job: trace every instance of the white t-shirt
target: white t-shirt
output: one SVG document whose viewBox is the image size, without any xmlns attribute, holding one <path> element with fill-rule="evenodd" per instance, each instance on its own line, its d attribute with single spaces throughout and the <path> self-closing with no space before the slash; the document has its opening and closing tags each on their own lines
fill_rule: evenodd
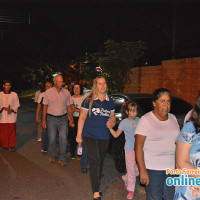
<svg viewBox="0 0 200 200">
<path fill-rule="evenodd" d="M 46 92 L 42 92 L 39 96 L 37 102 L 39 105 L 44 97 L 45 93 Z"/>
<path fill-rule="evenodd" d="M 2 111 L 0 114 L 0 123 L 15 123 L 17 119 L 17 112 L 19 105 L 20 107 L 18 95 L 14 92 L 12 92 L 9 94 L 5 94 L 4 92 L 0 92 L 0 105 L 1 109 L 4 107 L 9 107 L 15 111 L 15 114 L 13 111 L 12 113 L 8 115 L 7 111 L 3 110 Z"/>
<path fill-rule="evenodd" d="M 72 97 L 73 103 L 73 107 L 80 109 L 81 107 L 81 105 L 83 101 L 90 93 L 89 91 L 88 93 L 86 93 L 83 95 L 77 98 L 76 99 L 73 95 Z M 73 112 L 73 116 L 75 117 L 79 117 L 79 112 Z"/>
<path fill-rule="evenodd" d="M 81 105 L 83 101 L 85 98 L 86 97 L 82 96 L 75 98 L 73 95 L 72 97 L 73 103 L 73 107 L 77 109 L 80 109 L 81 107 Z M 75 117 L 79 117 L 79 112 L 73 112 L 73 116 Z"/>
<path fill-rule="evenodd" d="M 152 111 L 142 116 L 137 125 L 135 134 L 146 136 L 146 138 L 143 149 L 144 151 L 144 158 L 145 164 L 147 169 L 158 170 L 166 170 L 166 168 L 169 168 L 174 169 L 175 167 L 175 142 L 177 137 L 178 137 L 180 130 L 177 121 L 176 117 L 172 114 L 168 113 L 168 120 L 164 121 L 160 121 L 153 113 Z"/>
</svg>

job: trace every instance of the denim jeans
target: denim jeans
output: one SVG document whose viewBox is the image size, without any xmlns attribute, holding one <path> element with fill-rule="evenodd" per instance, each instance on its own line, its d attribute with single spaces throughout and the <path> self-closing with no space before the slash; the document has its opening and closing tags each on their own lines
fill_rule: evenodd
<svg viewBox="0 0 200 200">
<path fill-rule="evenodd" d="M 47 129 L 43 129 L 42 127 L 42 149 L 46 151 L 48 150 L 49 141 L 48 137 L 48 133 Z"/>
<path fill-rule="evenodd" d="M 81 159 L 81 168 L 82 170 L 86 170 L 87 168 L 88 160 L 86 151 L 84 147 L 83 147 Z"/>
<path fill-rule="evenodd" d="M 149 175 L 149 184 L 146 186 L 147 200 L 162 200 L 162 198 L 165 200 L 172 200 L 174 196 L 175 191 L 175 187 L 173 186 L 167 186 L 166 183 L 166 179 L 172 175 L 166 175 L 166 171 L 164 170 L 151 170 L 147 169 L 147 171 Z"/>
<path fill-rule="evenodd" d="M 47 114 L 47 128 L 49 139 L 49 146 L 48 151 L 51 157 L 55 157 L 56 155 L 56 135 L 58 130 L 59 136 L 59 141 L 60 151 L 59 160 L 65 160 L 66 158 L 66 147 L 67 143 L 68 127 L 68 119 L 67 114 L 60 117 L 58 117 L 52 116 Z"/>
<path fill-rule="evenodd" d="M 89 162 L 89 168 L 90 180 L 92 187 L 93 194 L 95 192 L 99 192 L 99 190 L 101 182 L 103 168 L 103 164 L 107 151 L 109 140 L 101 140 L 93 138 L 87 137 L 83 137 L 83 142 L 86 149 L 87 154 Z"/>
</svg>

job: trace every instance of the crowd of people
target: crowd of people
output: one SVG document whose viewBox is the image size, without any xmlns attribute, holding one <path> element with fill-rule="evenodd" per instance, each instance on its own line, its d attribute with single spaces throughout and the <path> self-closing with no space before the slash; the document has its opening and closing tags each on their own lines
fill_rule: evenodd
<svg viewBox="0 0 200 200">
<path fill-rule="evenodd" d="M 94 195 L 94 199 L 101 199 L 102 192 L 100 190 L 100 184 L 102 176 L 103 164 L 106 155 L 110 134 L 107 126 L 113 127 L 116 121 L 114 112 L 115 108 L 114 102 L 107 96 L 107 85 L 104 77 L 97 77 L 94 81 L 91 92 L 83 95 L 83 87 L 78 83 L 74 83 L 71 89 L 71 94 L 69 90 L 68 85 L 64 85 L 62 76 L 58 75 L 53 78 L 54 87 L 51 82 L 46 82 L 44 90 L 40 90 L 40 95 L 38 91 L 35 95 L 35 102 L 37 102 L 36 122 L 38 123 L 38 141 L 42 143 L 42 147 L 41 152 L 45 154 L 48 150 L 49 156 L 49 163 L 56 163 L 56 138 L 57 132 L 59 137 L 59 147 L 60 147 L 58 163 L 62 166 L 66 166 L 70 163 L 66 158 L 66 148 L 68 139 L 69 139 L 70 149 L 70 157 L 72 160 L 76 158 L 78 144 L 82 146 L 81 167 L 81 172 L 87 174 L 87 165 L 89 161 L 90 170 L 89 170 L 92 188 Z"/>
<path fill-rule="evenodd" d="M 114 102 L 107 94 L 107 85 L 106 80 L 102 75 L 94 79 L 91 92 L 84 94 L 82 87 L 79 83 L 75 83 L 69 92 L 69 85 L 63 83 L 63 78 L 60 74 L 54 77 L 53 82 L 46 82 L 45 86 L 35 93 L 35 102 L 37 103 L 36 120 L 38 127 L 38 141 L 41 142 L 41 153 L 49 153 L 49 163 L 56 163 L 56 137 L 59 136 L 59 154 L 58 163 L 62 166 L 67 166 L 69 163 L 66 157 L 66 152 L 67 142 L 69 139 L 70 153 L 70 159 L 75 159 L 77 155 L 77 146 L 83 149 L 80 164 L 82 173 L 88 173 L 87 166 L 89 162 L 89 173 L 93 196 L 93 200 L 100 200 L 102 195 L 101 186 L 101 180 L 103 176 L 103 167 L 111 133 L 116 139 L 123 131 L 125 135 L 125 160 L 127 173 L 122 178 L 128 191 L 127 195 L 127 199 L 133 199 L 135 190 L 136 181 L 136 177 L 140 175 L 140 183 L 145 185 L 147 200 L 196 200 L 200 199 L 200 187 L 197 185 L 179 185 L 175 190 L 175 186 L 167 184 L 167 178 L 177 177 L 177 174 L 170 174 L 166 173 L 166 169 L 200 169 L 199 151 L 200 139 L 200 95 L 192 110 L 186 116 L 184 125 L 181 131 L 179 125 L 175 116 L 170 113 L 171 103 L 171 92 L 163 88 L 156 89 L 152 95 L 152 103 L 153 109 L 139 118 L 137 116 L 137 104 L 133 101 L 125 102 L 123 106 L 123 119 L 120 123 L 117 130 L 113 128 L 116 123 Z M 18 107 L 20 106 L 18 97 L 16 93 L 11 91 L 11 85 L 10 81 L 4 81 L 3 85 L 4 91 L 0 92 L 0 147 L 11 152 L 15 151 L 16 139 L 16 120 Z M 190 177 L 199 178 L 199 174 L 191 174 Z"/>
</svg>

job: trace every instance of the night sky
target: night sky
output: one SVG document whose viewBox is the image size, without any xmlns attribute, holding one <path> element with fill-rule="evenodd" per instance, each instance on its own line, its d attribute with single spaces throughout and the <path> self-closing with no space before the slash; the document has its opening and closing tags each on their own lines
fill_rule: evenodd
<svg viewBox="0 0 200 200">
<path fill-rule="evenodd" d="M 125 41 L 135 41 L 142 40 L 147 42 L 148 49 L 145 56 L 149 64 L 159 64 L 163 60 L 174 58 L 193 57 L 200 56 L 200 1 L 188 0 L 189 1 L 147 0 L 90 0 L 73 1 L 67 0 L 36 0 L 12 1 L 7 0 L 0 3 L 0 25 L 1 37 L 0 43 L 2 48 L 0 49 L 1 57 L 0 66 L 13 66 L 18 60 L 22 60 L 31 54 L 32 58 L 42 55 L 53 57 L 57 59 L 69 61 L 73 59 L 77 59 L 87 52 L 90 53 L 98 52 L 103 50 L 103 44 L 107 39 L 112 39 L 118 42 Z M 174 38 L 175 44 L 175 52 L 172 52 L 172 42 Z"/>
</svg>

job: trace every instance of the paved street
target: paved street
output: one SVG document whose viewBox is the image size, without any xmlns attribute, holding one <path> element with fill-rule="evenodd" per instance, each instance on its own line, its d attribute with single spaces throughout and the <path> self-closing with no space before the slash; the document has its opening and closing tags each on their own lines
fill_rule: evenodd
<svg viewBox="0 0 200 200">
<path fill-rule="evenodd" d="M 19 110 L 17 128 L 17 140 L 16 153 L 0 150 L 0 200 L 50 200 L 54 199 L 59 200 L 88 200 L 92 199 L 91 186 L 90 188 L 89 174 L 85 175 L 80 172 L 80 160 L 77 159 L 72 161 L 67 167 L 62 167 L 57 164 L 48 164 L 48 155 L 40 153 L 41 147 L 41 143 L 37 142 L 37 126 L 35 123 L 35 105 L 29 100 L 25 101 L 21 101 L 21 107 Z M 122 174 L 118 173 L 115 168 L 112 156 L 113 155 L 107 154 L 105 162 L 104 175 L 101 188 L 104 194 L 102 199 L 107 200 L 119 200 L 126 199 L 127 192 L 121 179 Z M 137 183 L 136 190 L 135 200 L 145 200 L 145 195 L 144 188 L 141 188 Z"/>
</svg>

